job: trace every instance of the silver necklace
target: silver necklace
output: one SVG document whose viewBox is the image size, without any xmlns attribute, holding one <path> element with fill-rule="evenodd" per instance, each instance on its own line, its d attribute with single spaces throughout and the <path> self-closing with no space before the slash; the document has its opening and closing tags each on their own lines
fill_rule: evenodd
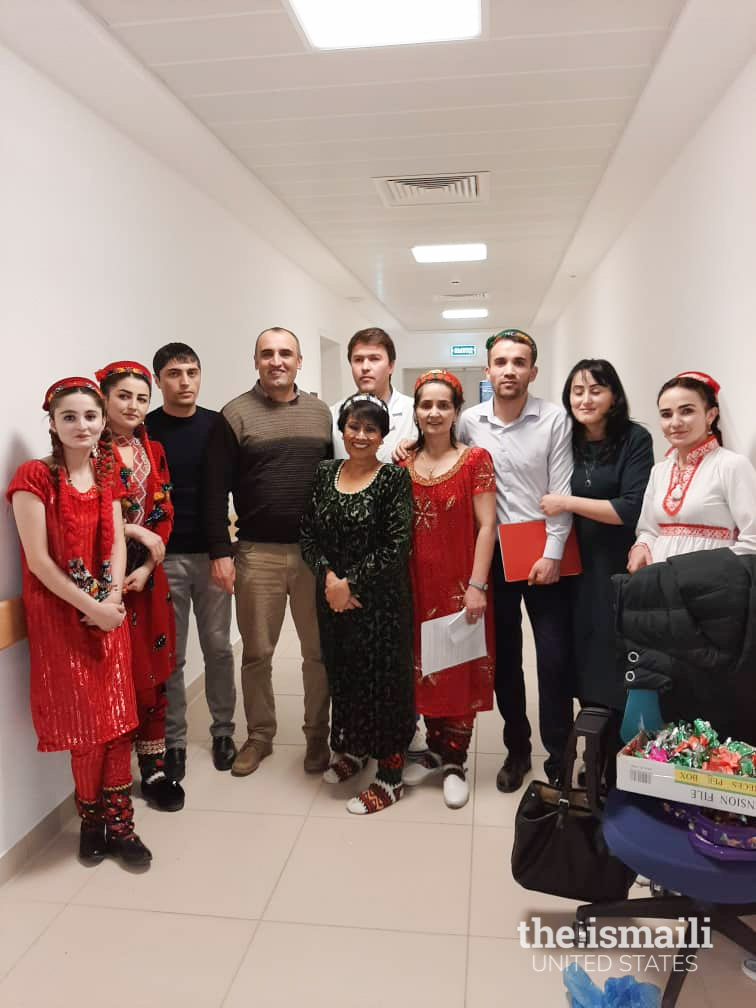
<svg viewBox="0 0 756 1008">
<path fill-rule="evenodd" d="M 592 482 L 591 478 L 597 462 L 597 459 L 595 455 L 591 455 L 590 459 L 586 458 L 584 462 L 584 468 L 585 472 L 584 485 L 591 488 Z"/>
</svg>

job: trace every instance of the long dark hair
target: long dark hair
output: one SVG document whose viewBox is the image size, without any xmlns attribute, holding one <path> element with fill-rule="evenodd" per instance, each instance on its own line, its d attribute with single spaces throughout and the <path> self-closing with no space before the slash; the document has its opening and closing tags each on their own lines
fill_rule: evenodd
<svg viewBox="0 0 756 1008">
<path fill-rule="evenodd" d="M 657 406 L 663 393 L 672 388 L 679 387 L 697 392 L 703 401 L 707 411 L 712 408 L 719 410 L 717 395 L 712 386 L 703 381 L 687 376 L 678 376 L 665 382 L 661 388 L 657 397 Z M 711 432 L 716 438 L 720 446 L 723 445 L 723 438 L 719 426 L 719 411 L 710 426 Z"/>
<path fill-rule="evenodd" d="M 613 402 L 606 416 L 605 438 L 598 458 L 604 462 L 611 462 L 615 460 L 627 435 L 630 425 L 629 407 L 624 389 L 618 374 L 612 364 L 604 359 L 582 359 L 573 366 L 566 380 L 562 395 L 562 402 L 572 421 L 572 441 L 573 453 L 576 461 L 584 461 L 588 456 L 586 433 L 584 425 L 577 421 L 572 412 L 570 399 L 571 385 L 576 374 L 584 371 L 590 374 L 595 384 L 609 388 L 613 397 Z"/>
</svg>

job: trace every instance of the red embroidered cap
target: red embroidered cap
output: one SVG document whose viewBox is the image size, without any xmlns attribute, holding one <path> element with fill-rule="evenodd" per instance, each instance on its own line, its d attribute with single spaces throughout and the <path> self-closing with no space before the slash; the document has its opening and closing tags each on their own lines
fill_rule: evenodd
<svg viewBox="0 0 756 1008">
<path fill-rule="evenodd" d="M 721 386 L 716 380 L 706 373 L 697 371 L 687 371 L 674 376 L 677 378 L 688 378 L 696 380 L 710 387 L 713 391 L 715 396 L 718 396 Z"/>
<path fill-rule="evenodd" d="M 107 378 L 114 375 L 124 376 L 129 374 L 140 377 L 145 379 L 151 388 L 152 380 L 150 370 L 137 362 L 131 361 L 117 361 L 109 364 L 94 373 L 98 382 L 102 383 Z"/>
<path fill-rule="evenodd" d="M 455 375 L 446 369 L 434 368 L 419 376 L 414 387 L 415 393 L 423 385 L 430 382 L 439 381 L 443 382 L 451 386 L 461 398 L 463 391 L 461 383 Z"/>
<path fill-rule="evenodd" d="M 48 389 L 45 394 L 42 406 L 43 410 L 49 411 L 51 400 L 57 394 L 67 389 L 85 388 L 90 389 L 96 393 L 99 399 L 102 399 L 102 393 L 98 386 L 88 378 L 82 377 L 67 377 L 54 382 Z"/>
</svg>

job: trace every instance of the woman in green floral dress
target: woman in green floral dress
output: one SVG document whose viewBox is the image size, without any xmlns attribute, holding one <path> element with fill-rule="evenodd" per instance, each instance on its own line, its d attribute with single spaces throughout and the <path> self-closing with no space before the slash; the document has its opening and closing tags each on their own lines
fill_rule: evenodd
<svg viewBox="0 0 756 1008">
<path fill-rule="evenodd" d="M 377 461 L 376 453 L 389 428 L 389 410 L 380 398 L 360 392 L 344 401 L 338 422 L 349 458 L 323 462 L 318 466 L 311 503 L 303 519 L 301 542 L 303 557 L 316 575 L 318 615 L 322 650 L 332 696 L 331 747 L 335 756 L 323 779 L 330 783 L 342 782 L 362 771 L 371 755 L 378 763 L 375 779 L 346 805 L 350 813 L 365 814 L 382 810 L 398 801 L 402 793 L 401 777 L 406 749 L 415 729 L 412 668 L 412 618 L 408 566 L 412 513 L 411 483 L 406 470 Z"/>
</svg>

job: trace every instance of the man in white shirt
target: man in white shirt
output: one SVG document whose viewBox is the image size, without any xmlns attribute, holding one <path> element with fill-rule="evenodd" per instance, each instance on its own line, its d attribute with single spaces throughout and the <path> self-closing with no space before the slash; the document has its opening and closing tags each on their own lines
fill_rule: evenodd
<svg viewBox="0 0 756 1008">
<path fill-rule="evenodd" d="M 550 780 L 557 779 L 572 721 L 572 637 L 569 590 L 566 580 L 560 580 L 560 562 L 572 519 L 568 512 L 546 520 L 547 537 L 543 555 L 534 562 L 527 581 L 507 582 L 504 578 L 500 549 L 497 543 L 491 570 L 496 638 L 495 688 L 497 704 L 505 722 L 504 741 L 509 753 L 497 776 L 497 788 L 505 792 L 517 791 L 531 765 L 531 731 L 527 716 L 522 659 L 521 601 L 525 603 L 535 639 L 539 692 L 539 729 L 548 754 L 544 767 Z M 458 437 L 464 442 L 486 448 L 492 456 L 496 477 L 497 517 L 498 523 L 543 520 L 539 502 L 545 493 L 569 494 L 572 469 L 571 422 L 562 408 L 529 394 L 529 387 L 537 375 L 535 341 L 523 331 L 509 329 L 489 338 L 486 375 L 493 387 L 493 399 L 465 410 L 458 423 Z"/>
<path fill-rule="evenodd" d="M 383 462 L 391 462 L 393 450 L 400 440 L 408 439 L 414 442 L 417 436 L 417 429 L 414 420 L 414 405 L 412 397 L 402 394 L 391 386 L 391 378 L 395 367 L 396 353 L 392 338 L 381 328 L 368 328 L 356 332 L 348 344 L 347 355 L 357 389 L 377 396 L 387 404 L 390 416 L 390 429 L 377 453 L 377 458 Z M 337 426 L 338 417 L 344 399 L 331 406 L 333 421 L 333 445 L 335 458 L 347 458 L 342 435 Z"/>
</svg>

